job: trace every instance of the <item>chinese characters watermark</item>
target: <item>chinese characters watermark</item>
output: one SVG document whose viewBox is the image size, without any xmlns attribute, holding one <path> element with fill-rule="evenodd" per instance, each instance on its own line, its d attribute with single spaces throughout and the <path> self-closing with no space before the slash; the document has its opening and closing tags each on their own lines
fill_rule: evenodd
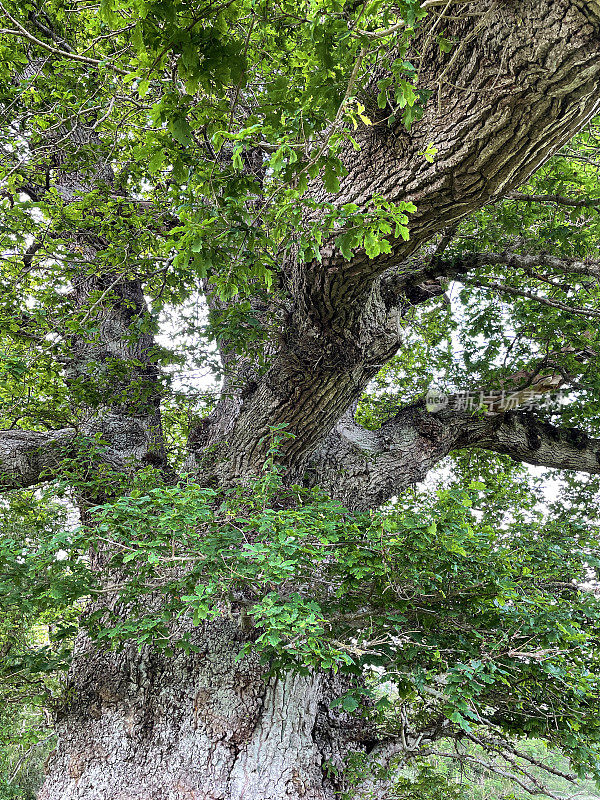
<svg viewBox="0 0 600 800">
<path fill-rule="evenodd" d="M 464 391 L 451 394 L 436 390 L 430 390 L 426 397 L 426 407 L 428 411 L 433 413 L 445 409 L 450 409 L 456 411 L 482 411 L 487 415 L 495 414 L 513 410 L 530 411 L 544 409 L 551 409 L 562 403 L 567 394 L 562 390 L 555 392 L 542 392 L 528 388 L 516 391 Z"/>
</svg>

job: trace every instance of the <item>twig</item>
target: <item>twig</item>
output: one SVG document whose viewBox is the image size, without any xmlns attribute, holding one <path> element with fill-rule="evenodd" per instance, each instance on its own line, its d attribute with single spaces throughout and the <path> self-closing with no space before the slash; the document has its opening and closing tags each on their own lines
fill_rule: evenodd
<svg viewBox="0 0 600 800">
<path fill-rule="evenodd" d="M 38 39 L 28 31 L 14 18 L 10 15 L 0 2 L 0 10 L 4 13 L 11 23 L 17 27 L 18 31 L 13 31 L 9 29 L 3 29 L 3 33 L 22 36 L 32 43 L 54 54 L 93 66 L 107 66 L 118 74 L 126 76 L 127 72 L 107 62 L 83 56 L 58 48 L 56 48 Z"/>
<path fill-rule="evenodd" d="M 556 309 L 561 310 L 581 316 L 587 317 L 591 316 L 596 317 L 600 317 L 600 311 L 589 308 L 578 309 L 561 302 L 542 297 L 526 290 L 521 290 L 502 284 L 496 282 L 492 282 L 488 284 L 463 278 L 463 283 L 482 289 L 489 289 L 493 291 L 519 297 L 526 298 Z"/>
<path fill-rule="evenodd" d="M 9 785 L 14 781 L 23 764 L 31 752 L 37 747 L 45 743 L 54 737 L 54 732 L 43 739 L 39 741 L 32 744 L 19 759 L 13 771 L 8 780 Z"/>
</svg>

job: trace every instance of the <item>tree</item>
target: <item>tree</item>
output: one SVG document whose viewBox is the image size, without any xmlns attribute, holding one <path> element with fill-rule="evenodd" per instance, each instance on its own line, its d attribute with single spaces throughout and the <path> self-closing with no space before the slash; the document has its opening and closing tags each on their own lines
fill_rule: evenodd
<svg viewBox="0 0 600 800">
<path fill-rule="evenodd" d="M 363 795 L 385 796 L 389 759 L 432 752 L 439 738 L 482 743 L 522 777 L 525 762 L 510 736 L 532 735 L 561 745 L 577 770 L 597 770 L 599 680 L 595 596 L 581 585 L 596 564 L 597 539 L 586 515 L 540 517 L 512 461 L 600 474 L 595 365 L 598 313 L 594 175 L 595 127 L 519 195 L 516 189 L 590 122 L 598 107 L 600 7 L 594 0 L 522 0 L 278 3 L 103 0 L 96 6 L 55 0 L 2 4 L 3 231 L 1 480 L 9 502 L 34 486 L 69 495 L 79 509 L 81 524 L 44 539 L 5 537 L 5 604 L 88 601 L 58 722 L 59 743 L 40 798 L 331 798 L 351 789 L 351 759 Z M 177 389 L 171 377 L 197 360 L 218 363 L 223 385 L 214 403 Z M 437 495 L 407 491 L 453 453 L 455 482 Z M 527 408 L 559 387 L 571 387 L 578 402 L 546 411 Z M 169 321 L 187 337 L 187 353 L 157 345 L 156 335 Z M 452 318 L 445 296 L 451 279 L 462 286 L 460 318 Z M 374 666 L 396 689 L 396 703 L 376 687 Z M 424 398 L 435 377 L 447 382 L 441 401 Z M 198 316 L 199 293 L 206 298 L 208 318 Z M 467 389 L 483 402 L 464 406 Z M 364 757 L 384 770 L 368 775 Z"/>
</svg>

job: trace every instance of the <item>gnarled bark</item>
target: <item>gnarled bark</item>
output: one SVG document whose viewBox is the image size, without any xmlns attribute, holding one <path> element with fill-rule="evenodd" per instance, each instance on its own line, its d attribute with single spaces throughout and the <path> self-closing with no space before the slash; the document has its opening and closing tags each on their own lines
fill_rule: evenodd
<svg viewBox="0 0 600 800">
<path fill-rule="evenodd" d="M 591 118 L 599 107 L 600 59 L 600 28 L 593 8 L 567 0 L 521 0 L 517 2 L 491 2 L 483 16 L 469 17 L 449 30 L 460 39 L 459 55 L 428 54 L 422 85 L 437 89 L 438 102 L 430 101 L 422 121 L 409 133 L 376 125 L 360 132 L 361 152 L 347 154 L 347 173 L 335 202 L 353 202 L 362 208 L 375 194 L 391 201 L 413 201 L 418 211 L 410 217 L 410 241 L 392 241 L 392 252 L 370 260 L 363 251 L 347 262 L 331 242 L 322 248 L 321 259 L 310 264 L 294 263 L 289 270 L 288 291 L 293 302 L 282 345 L 269 370 L 248 392 L 230 433 L 219 475 L 228 480 L 259 469 L 268 447 L 269 426 L 284 423 L 295 438 L 283 443 L 280 449 L 290 468 L 300 468 L 309 452 L 318 447 L 353 400 L 365 387 L 377 369 L 362 335 L 365 329 L 364 314 L 381 275 L 397 271 L 406 289 L 419 280 L 408 257 L 434 235 L 490 201 L 512 191 Z M 431 141 L 440 149 L 432 165 L 427 163 L 421 154 Z"/>
<path fill-rule="evenodd" d="M 582 471 L 591 474 L 600 474 L 600 440 L 592 439 L 582 430 L 557 427 L 539 419 L 532 412 L 510 411 L 483 416 L 450 408 L 435 412 L 429 411 L 423 401 L 406 407 L 376 431 L 367 430 L 347 419 L 339 424 L 319 450 L 312 456 L 309 477 L 342 503 L 357 510 L 371 509 L 424 479 L 429 471 L 452 451 L 468 448 L 479 448 L 509 456 L 517 461 L 545 467 Z"/>
<path fill-rule="evenodd" d="M 399 320 L 406 309 L 442 291 L 429 264 L 410 257 L 447 226 L 516 187 L 588 120 L 600 103 L 600 23 L 597 4 L 576 0 L 491 0 L 482 15 L 448 25 L 460 42 L 454 54 L 424 53 L 423 85 L 437 91 L 422 120 L 410 133 L 378 124 L 357 134 L 363 150 L 346 157 L 348 171 L 335 202 L 365 205 L 376 193 L 391 201 L 414 201 L 410 242 L 393 241 L 392 253 L 370 260 L 363 251 L 347 262 L 329 241 L 319 262 L 287 264 L 284 289 L 288 310 L 269 368 L 261 375 L 249 358 L 230 367 L 237 374 L 216 414 L 190 437 L 191 450 L 213 479 L 237 483 L 260 470 L 269 447 L 269 426 L 284 424 L 293 437 L 280 445 L 289 481 L 306 475 L 352 508 L 371 508 L 416 481 L 453 449 L 479 446 L 529 462 L 598 472 L 598 444 L 580 435 L 553 429 L 519 412 L 481 419 L 451 411 L 430 414 L 421 403 L 409 406 L 376 432 L 359 428 L 346 413 L 381 366 L 401 345 Z M 59 741 L 40 800 L 283 800 L 333 800 L 339 785 L 330 775 L 349 750 L 364 748 L 365 730 L 330 709 L 330 700 L 343 689 L 330 675 L 265 679 L 255 656 L 234 660 L 243 633 L 232 622 L 209 624 L 196 634 L 200 652 L 169 657 L 153 649 L 100 653 L 82 634 L 69 680 L 69 701 L 58 724 Z M 98 275 L 90 268 L 73 281 L 75 307 L 89 309 L 98 325 L 95 338 L 73 335 L 73 359 L 65 376 L 78 404 L 81 431 L 104 440 L 103 456 L 122 471 L 165 462 L 152 334 L 138 324 L 146 314 L 142 283 L 110 274 Z M 6 459 L 14 486 L 32 482 L 53 452 L 47 445 L 37 467 L 32 443 L 53 445 L 52 434 L 34 434 Z M 91 169 L 82 174 L 59 170 L 57 188 L 67 202 L 92 183 L 113 181 L 110 172 Z M 103 244 L 80 230 L 74 242 L 91 263 Z M 431 141 L 439 150 L 433 165 L 421 153 Z M 75 132 L 83 147 L 93 134 L 79 127 Z M 112 364 L 120 378 L 106 379 Z M 216 459 L 206 446 L 219 445 Z M 64 166 L 57 152 L 54 165 Z"/>
<path fill-rule="evenodd" d="M 245 638 L 235 621 L 211 624 L 195 632 L 194 641 L 200 652 L 192 654 L 180 652 L 169 659 L 150 648 L 129 647 L 119 654 L 102 654 L 82 636 L 70 682 L 70 701 L 58 723 L 59 742 L 40 800 L 68 797 L 72 800 L 189 800 L 281 800 L 286 797 L 309 800 L 334 800 L 342 783 L 334 777 L 341 772 L 344 757 L 364 734 L 348 714 L 330 709 L 330 702 L 342 692 L 342 683 L 329 675 L 302 676 L 294 674 L 264 679 L 264 667 L 255 654 L 238 661 L 235 657 Z"/>
<path fill-rule="evenodd" d="M 50 479 L 56 475 L 62 460 L 68 457 L 76 434 L 74 429 L 66 428 L 60 430 L 43 433 L 16 429 L 0 431 L 0 488 L 6 489 L 26 488 Z"/>
</svg>

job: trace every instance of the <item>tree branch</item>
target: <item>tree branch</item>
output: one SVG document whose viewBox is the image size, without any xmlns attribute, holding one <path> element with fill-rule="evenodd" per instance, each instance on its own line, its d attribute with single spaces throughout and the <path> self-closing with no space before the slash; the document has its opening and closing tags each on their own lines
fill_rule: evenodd
<svg viewBox="0 0 600 800">
<path fill-rule="evenodd" d="M 0 431 L 0 489 L 6 490 L 30 487 L 55 476 L 62 460 L 69 455 L 76 433 L 74 429 L 67 428 L 44 433 L 20 430 L 8 430 Z"/>
<path fill-rule="evenodd" d="M 77 61 L 90 66 L 101 67 L 107 67 L 116 73 L 125 76 L 127 72 L 107 62 L 79 55 L 71 50 L 66 50 L 54 47 L 48 44 L 34 36 L 13 17 L 9 13 L 0 3 L 0 10 L 6 17 L 18 30 L 3 29 L 3 34 L 15 35 L 21 37 L 52 54 L 65 58 Z"/>
<path fill-rule="evenodd" d="M 228 457 L 220 462 L 219 478 L 235 480 L 260 468 L 269 445 L 269 428 L 279 423 L 296 437 L 281 443 L 282 461 L 302 469 L 308 454 L 320 445 L 341 416 L 374 375 L 373 341 L 362 334 L 369 329 L 364 322 L 378 280 L 396 270 L 399 285 L 425 284 L 422 262 L 416 266 L 409 260 L 418 249 L 471 212 L 517 188 L 542 163 L 584 125 L 597 108 L 600 77 L 600 25 L 591 24 L 587 9 L 559 0 L 542 8 L 537 0 L 521 0 L 500 6 L 489 1 L 485 15 L 453 22 L 448 32 L 462 41 L 460 58 L 434 51 L 424 65 L 419 84 L 437 93 L 439 102 L 426 104 L 422 120 L 408 131 L 387 126 L 388 113 L 355 133 L 362 150 L 350 149 L 342 156 L 348 173 L 340 179 L 340 192 L 333 197 L 322 188 L 315 189 L 311 198 L 318 202 L 353 203 L 364 210 L 375 195 L 393 203 L 412 201 L 418 208 L 410 217 L 410 241 L 390 238 L 391 252 L 370 258 L 360 250 L 347 262 L 331 240 L 322 247 L 320 260 L 307 264 L 297 260 L 289 265 L 286 274 L 291 310 L 279 351 L 269 368 L 245 398 L 240 415 L 228 433 Z M 422 155 L 432 141 L 439 150 L 431 165 Z M 565 40 L 563 20 L 568 10 L 571 36 Z"/>
<path fill-rule="evenodd" d="M 513 297 L 520 297 L 532 300 L 548 307 L 567 312 L 577 316 L 582 316 L 586 318 L 593 317 L 600 317 L 600 311 L 587 307 L 577 308 L 559 301 L 544 297 L 524 289 L 520 289 L 493 281 L 488 283 L 468 279 L 464 279 L 465 284 L 484 290 L 489 290 L 498 294 L 503 294 Z"/>
<path fill-rule="evenodd" d="M 460 449 L 464 447 L 475 447 L 510 456 L 514 460 L 538 466 L 600 474 L 600 440 L 591 438 L 581 429 L 555 426 L 538 418 L 531 412 L 509 412 L 501 417 L 500 423 L 497 427 L 493 424 L 486 426 L 476 422 L 464 422 L 462 437 L 453 449 Z"/>
<path fill-rule="evenodd" d="M 482 416 L 448 407 L 432 413 L 428 411 L 423 400 L 404 408 L 377 431 L 367 430 L 347 419 L 340 423 L 313 457 L 307 479 L 310 484 L 313 476 L 334 498 L 355 509 L 363 510 L 375 507 L 407 488 L 423 480 L 429 471 L 452 451 L 468 448 L 479 448 L 509 456 L 517 461 L 540 466 L 600 474 L 600 440 L 592 439 L 582 430 L 554 426 L 538 418 L 532 412 L 510 411 Z"/>
<path fill-rule="evenodd" d="M 560 195 L 554 194 L 540 195 L 542 194 L 529 194 L 514 192 L 507 195 L 507 199 L 525 202 L 547 203 L 577 208 L 596 208 L 600 207 L 600 198 L 585 198 L 575 199 Z"/>
<path fill-rule="evenodd" d="M 389 238 L 392 252 L 369 258 L 360 250 L 347 262 L 331 241 L 322 248 L 321 261 L 299 266 L 298 287 L 308 297 L 298 298 L 314 307 L 305 309 L 330 326 L 352 301 L 366 297 L 373 279 L 403 261 L 438 231 L 452 225 L 489 201 L 498 199 L 517 187 L 597 109 L 597 87 L 600 76 L 597 54 L 600 42 L 597 33 L 565 43 L 556 15 L 565 10 L 557 2 L 544 12 L 538 2 L 525 1 L 502 6 L 502 12 L 491 2 L 482 18 L 458 21 L 449 32 L 468 44 L 461 50 L 462 59 L 433 52 L 419 78 L 423 86 L 437 93 L 438 102 L 425 105 L 423 119 L 407 133 L 399 130 L 386 131 L 386 120 L 355 132 L 362 151 L 349 150 L 344 159 L 348 174 L 341 179 L 340 191 L 334 198 L 322 189 L 314 190 L 315 200 L 355 204 L 362 208 L 377 194 L 390 202 L 411 201 L 418 207 L 409 219 L 410 241 Z M 535 31 L 544 30 L 556 70 L 547 71 L 548 55 Z M 432 164 L 426 162 L 422 154 L 431 141 L 439 149 Z M 562 92 L 562 81 L 577 81 L 581 94 Z M 518 87 L 514 81 L 513 47 L 520 65 Z M 574 18 L 591 33 L 584 12 Z M 574 68 L 571 56 L 583 66 Z"/>
<path fill-rule="evenodd" d="M 437 276 L 458 277 L 483 266 L 507 266 L 522 270 L 530 274 L 533 269 L 541 267 L 551 269 L 561 274 L 568 275 L 570 274 L 596 278 L 600 278 L 600 260 L 592 259 L 561 258 L 545 253 L 518 253 L 511 251 L 505 251 L 501 253 L 491 252 L 470 252 L 451 259 L 438 259 L 430 273 Z"/>
<path fill-rule="evenodd" d="M 161 391 L 153 325 L 146 301 L 141 279 L 128 277 L 128 266 L 118 269 L 104 262 L 104 249 L 110 244 L 104 236 L 97 236 L 90 228 L 85 216 L 74 230 L 64 231 L 67 241 L 65 248 L 74 268 L 69 296 L 71 318 L 76 324 L 71 327 L 68 359 L 63 360 L 64 376 L 74 413 L 78 415 L 78 432 L 100 442 L 102 461 L 120 470 L 148 464 L 165 467 L 166 461 L 160 407 Z M 65 202 L 80 198 L 82 192 L 101 187 L 113 195 L 114 173 L 104 151 L 105 145 L 83 112 L 73 125 L 59 124 L 47 138 L 47 164 L 60 163 L 53 185 Z M 32 457 L 31 479 L 35 481 L 35 436 L 32 447 L 23 451 L 24 462 L 13 456 L 11 446 L 7 452 L 7 475 L 21 467 L 28 475 L 27 458 Z M 94 146 L 94 155 L 83 170 L 68 158 L 69 147 Z M 29 251 L 24 257 L 34 256 Z"/>
</svg>

